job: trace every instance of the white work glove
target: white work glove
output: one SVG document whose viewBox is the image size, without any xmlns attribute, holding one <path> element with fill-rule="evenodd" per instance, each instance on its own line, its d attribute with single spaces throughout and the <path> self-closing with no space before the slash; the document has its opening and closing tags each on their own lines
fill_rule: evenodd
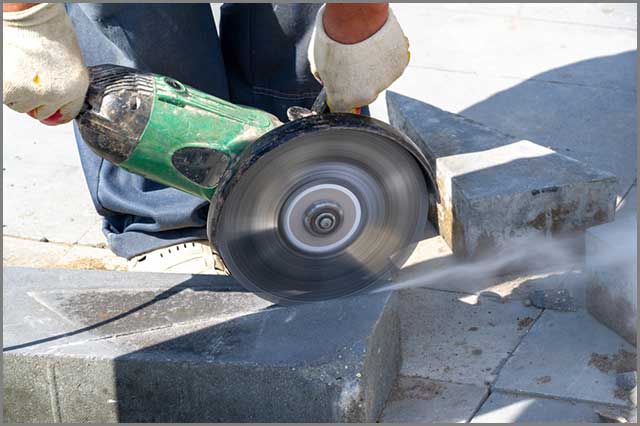
<svg viewBox="0 0 640 426">
<path fill-rule="evenodd" d="M 89 83 L 89 73 L 84 64 L 74 30 L 62 4 L 45 3 L 17 12 L 3 12 L 3 103 L 18 112 L 26 113 L 46 124 L 61 124 L 69 121 L 76 117 L 82 107 Z"/>
<path fill-rule="evenodd" d="M 409 43 L 390 7 L 387 21 L 375 34 L 357 44 L 341 44 L 331 39 L 325 32 L 323 23 L 324 5 L 318 12 L 315 27 L 309 47 L 308 56 L 312 72 L 317 79 L 323 83 L 327 96 L 327 104 L 332 112 L 350 112 L 357 108 L 372 103 L 380 93 L 392 84 L 403 72 L 409 62 Z"/>
</svg>

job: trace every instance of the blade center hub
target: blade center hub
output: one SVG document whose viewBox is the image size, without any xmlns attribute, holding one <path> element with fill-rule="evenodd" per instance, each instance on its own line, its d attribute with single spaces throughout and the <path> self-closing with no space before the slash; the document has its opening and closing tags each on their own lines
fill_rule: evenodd
<svg viewBox="0 0 640 426">
<path fill-rule="evenodd" d="M 342 221 L 343 213 L 340 205 L 331 201 L 323 200 L 312 205 L 305 213 L 305 225 L 309 231 L 318 235 L 325 235 L 330 233 L 337 229 Z"/>
<path fill-rule="evenodd" d="M 360 201 L 353 192 L 344 186 L 331 183 L 319 183 L 305 188 L 293 194 L 285 204 L 280 212 L 283 234 L 284 238 L 297 250 L 312 253 L 321 253 L 326 254 L 338 251 L 350 244 L 359 233 L 363 213 Z"/>
</svg>

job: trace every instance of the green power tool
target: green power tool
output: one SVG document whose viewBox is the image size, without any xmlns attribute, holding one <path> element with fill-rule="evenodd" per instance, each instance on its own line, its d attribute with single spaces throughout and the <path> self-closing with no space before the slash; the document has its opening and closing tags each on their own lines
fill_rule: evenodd
<svg viewBox="0 0 640 426">
<path fill-rule="evenodd" d="M 97 154 L 127 170 L 210 201 L 207 228 L 209 240 L 231 274 L 244 287 L 264 298 L 281 304 L 323 300 L 355 294 L 388 279 L 393 266 L 409 256 L 413 247 L 423 236 L 428 208 L 428 190 L 433 188 L 433 174 L 423 152 L 408 138 L 387 124 L 366 116 L 341 113 L 327 113 L 322 91 L 311 110 L 294 106 L 287 111 L 291 121 L 283 124 L 271 114 L 252 108 L 235 105 L 197 90 L 171 78 L 113 65 L 100 65 L 90 69 L 91 81 L 84 108 L 76 120 L 83 139 Z"/>
</svg>

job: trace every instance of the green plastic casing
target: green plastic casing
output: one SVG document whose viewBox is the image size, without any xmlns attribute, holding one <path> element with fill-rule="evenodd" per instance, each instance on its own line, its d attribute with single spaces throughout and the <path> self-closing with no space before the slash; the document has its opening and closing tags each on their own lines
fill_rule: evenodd
<svg viewBox="0 0 640 426">
<path fill-rule="evenodd" d="M 119 166 L 131 172 L 202 198 L 209 201 L 216 190 L 217 183 L 206 186 L 194 182 L 174 167 L 172 158 L 176 151 L 187 147 L 211 149 L 223 154 L 218 156 L 219 161 L 226 163 L 217 165 L 222 170 L 250 144 L 264 134 L 281 124 L 273 115 L 257 109 L 233 104 L 168 78 L 156 75 L 154 79 L 154 90 L 153 103 L 148 122 L 133 152 Z"/>
</svg>

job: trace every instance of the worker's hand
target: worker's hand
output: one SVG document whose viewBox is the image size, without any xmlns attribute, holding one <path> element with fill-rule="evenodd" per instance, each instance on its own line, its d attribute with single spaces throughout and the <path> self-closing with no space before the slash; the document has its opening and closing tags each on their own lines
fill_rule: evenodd
<svg viewBox="0 0 640 426">
<path fill-rule="evenodd" d="M 48 125 L 62 124 L 71 120 L 78 114 L 83 104 L 89 82 L 89 75 L 82 58 L 74 30 L 62 4 L 53 4 L 43 3 L 21 11 L 7 12 L 4 7 L 3 21 L 3 103 L 18 112 L 26 113 Z"/>
<path fill-rule="evenodd" d="M 317 15 L 315 28 L 308 51 L 308 56 L 312 71 L 316 78 L 323 83 L 327 94 L 327 104 L 332 112 L 350 112 L 359 107 L 372 103 L 380 93 L 393 83 L 403 72 L 409 61 L 409 43 L 390 8 L 385 4 L 343 4 L 331 3 L 321 8 Z"/>
</svg>

